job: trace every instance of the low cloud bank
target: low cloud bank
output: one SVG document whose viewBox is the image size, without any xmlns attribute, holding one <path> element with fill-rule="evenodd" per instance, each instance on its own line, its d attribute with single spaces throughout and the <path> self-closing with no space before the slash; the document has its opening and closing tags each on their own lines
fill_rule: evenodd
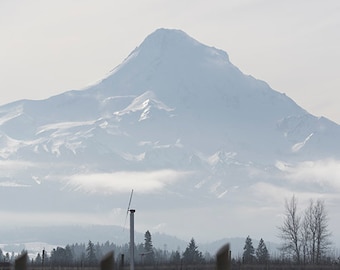
<svg viewBox="0 0 340 270">
<path fill-rule="evenodd" d="M 302 162 L 295 165 L 286 164 L 282 162 L 278 162 L 276 167 L 286 174 L 286 179 L 287 179 L 293 182 L 303 183 L 307 185 L 310 184 L 317 185 L 324 189 L 330 190 L 333 192 L 340 192 L 340 160 L 326 159 L 327 160 L 308 161 Z"/>
<path fill-rule="evenodd" d="M 123 193 L 129 192 L 133 189 L 137 189 L 139 193 L 149 193 L 161 191 L 163 189 L 167 186 L 173 184 L 191 173 L 187 172 L 182 172 L 171 170 L 159 170 L 157 171 L 135 172 L 125 172 L 127 171 L 108 173 L 80 174 L 71 176 L 67 180 L 68 186 L 75 190 L 90 193 L 99 193 L 104 194 Z"/>
</svg>

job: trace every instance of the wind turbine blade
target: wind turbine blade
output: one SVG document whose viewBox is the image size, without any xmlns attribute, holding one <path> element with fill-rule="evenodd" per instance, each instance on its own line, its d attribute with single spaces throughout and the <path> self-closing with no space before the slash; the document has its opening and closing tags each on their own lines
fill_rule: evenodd
<svg viewBox="0 0 340 270">
<path fill-rule="evenodd" d="M 130 209 L 130 207 L 132 199 L 133 193 L 133 189 L 132 189 L 130 197 L 128 206 L 127 211 L 127 213 Z"/>
<path fill-rule="evenodd" d="M 125 219 L 123 230 L 125 230 L 127 220 L 128 216 L 128 212 L 129 212 L 132 199 L 133 193 L 133 189 L 132 189 L 128 205 Z"/>
</svg>

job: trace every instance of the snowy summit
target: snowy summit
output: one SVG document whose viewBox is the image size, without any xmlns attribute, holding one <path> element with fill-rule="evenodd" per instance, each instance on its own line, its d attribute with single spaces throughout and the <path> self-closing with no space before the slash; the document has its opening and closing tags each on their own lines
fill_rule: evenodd
<svg viewBox="0 0 340 270">
<path fill-rule="evenodd" d="M 206 240 L 234 236 L 245 236 L 253 233 L 254 237 L 274 239 L 284 198 L 290 194 L 302 192 L 308 182 L 308 191 L 316 196 L 321 191 L 327 194 L 339 186 L 325 175 L 307 174 L 308 165 L 314 171 L 320 166 L 337 168 L 340 157 L 340 126 L 325 118 L 317 118 L 302 108 L 286 95 L 274 90 L 266 83 L 244 74 L 231 63 L 226 52 L 200 43 L 180 30 L 158 29 L 147 37 L 125 60 L 98 83 L 82 90 L 70 91 L 40 101 L 22 100 L 0 107 L 0 157 L 2 166 L 0 181 L 0 202 L 8 207 L 8 225 L 12 219 L 35 225 L 48 222 L 110 224 L 123 225 L 125 205 L 131 188 L 135 190 L 136 230 L 155 230 L 188 238 L 192 236 Z M 20 199 L 8 205 L 14 193 Z M 32 219 L 21 216 L 23 211 L 31 213 Z M 266 219 L 263 225 L 249 226 Z M 201 234 L 208 227 L 209 233 Z"/>
</svg>

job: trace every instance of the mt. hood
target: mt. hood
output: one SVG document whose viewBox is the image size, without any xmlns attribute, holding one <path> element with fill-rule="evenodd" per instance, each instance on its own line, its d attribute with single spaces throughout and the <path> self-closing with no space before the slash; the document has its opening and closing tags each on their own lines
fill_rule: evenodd
<svg viewBox="0 0 340 270">
<path fill-rule="evenodd" d="M 103 80 L 82 90 L 66 92 L 45 100 L 21 100 L 0 107 L 0 199 L 5 224 L 41 225 L 62 224 L 106 224 L 123 225 L 129 193 L 134 188 L 133 206 L 136 210 L 136 230 L 166 232 L 189 240 L 192 237 L 205 241 L 236 236 L 250 236 L 276 241 L 276 226 L 280 225 L 284 199 L 296 193 L 303 202 L 312 197 L 320 196 L 330 203 L 330 218 L 337 219 L 336 209 L 339 205 L 338 195 L 340 188 L 337 178 L 340 154 L 340 126 L 326 118 L 313 116 L 285 95 L 274 90 L 266 83 L 244 74 L 231 63 L 226 52 L 200 43 L 179 30 L 159 29 L 150 35 L 118 66 Z"/>
</svg>

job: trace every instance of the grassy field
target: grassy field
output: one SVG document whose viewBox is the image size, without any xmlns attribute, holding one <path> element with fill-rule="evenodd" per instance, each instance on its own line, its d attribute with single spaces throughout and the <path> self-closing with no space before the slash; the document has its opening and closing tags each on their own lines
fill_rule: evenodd
<svg viewBox="0 0 340 270">
<path fill-rule="evenodd" d="M 284 264 L 252 265 L 245 265 L 243 264 L 237 265 L 236 264 L 231 266 L 230 270 L 340 270 L 340 264 L 326 265 L 302 265 Z M 147 266 L 137 265 L 133 268 L 136 270 L 216 270 L 215 264 L 206 264 L 202 265 L 163 265 Z M 69 267 L 57 267 L 47 266 L 43 267 L 29 266 L 27 270 L 99 270 L 101 267 L 83 267 L 79 266 Z M 120 268 L 117 267 L 113 270 L 130 270 L 130 266 L 120 267 Z M 0 270 L 11 270 L 14 268 L 0 268 Z"/>
</svg>

